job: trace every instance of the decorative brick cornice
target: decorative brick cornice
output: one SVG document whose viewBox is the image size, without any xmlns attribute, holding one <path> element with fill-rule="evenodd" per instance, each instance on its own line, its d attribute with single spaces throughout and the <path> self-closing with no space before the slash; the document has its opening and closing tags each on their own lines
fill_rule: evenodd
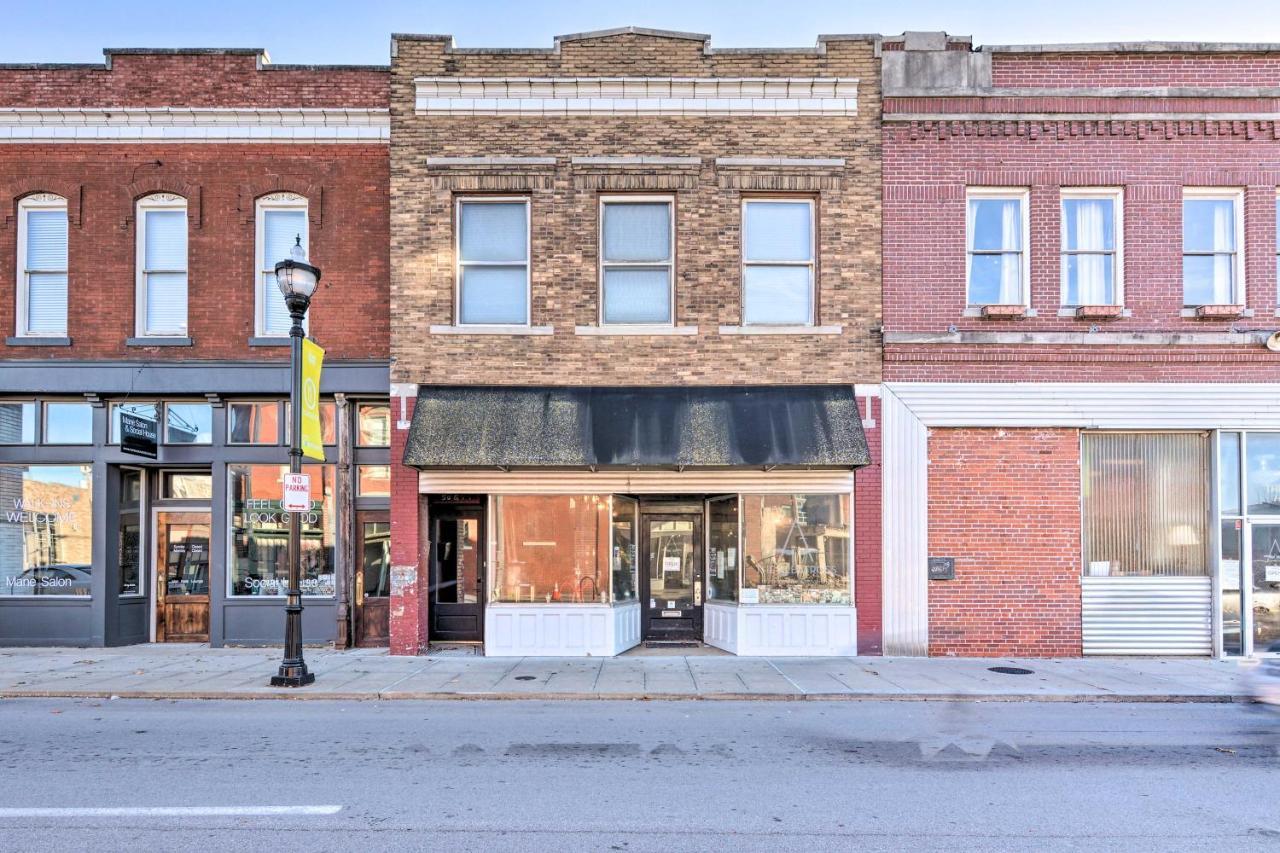
<svg viewBox="0 0 1280 853">
<path fill-rule="evenodd" d="M 61 179 L 38 174 L 34 174 L 15 179 L 12 183 L 0 186 L 0 197 L 9 201 L 0 220 L 0 228 L 8 229 L 15 220 L 18 202 L 23 198 L 38 193 L 53 193 L 66 200 L 68 220 L 70 224 L 78 228 L 82 226 L 82 215 L 84 187 L 80 184 Z"/>
</svg>

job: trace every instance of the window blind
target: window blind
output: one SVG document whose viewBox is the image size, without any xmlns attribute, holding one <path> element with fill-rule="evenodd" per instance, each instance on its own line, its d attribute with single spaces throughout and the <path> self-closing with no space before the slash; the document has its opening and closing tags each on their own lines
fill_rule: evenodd
<svg viewBox="0 0 1280 853">
<path fill-rule="evenodd" d="M 273 268 L 277 262 L 288 259 L 298 237 L 302 237 L 303 248 L 307 250 L 306 210 L 266 210 L 263 219 L 263 234 L 261 287 L 263 332 L 268 335 L 288 335 L 291 323 L 283 295 L 279 292 Z"/>
<path fill-rule="evenodd" d="M 187 257 L 187 216 L 185 210 L 153 210 L 145 212 L 144 272 L 146 279 L 146 334 L 185 334 L 187 330 L 188 300 Z"/>
<path fill-rule="evenodd" d="M 25 254 L 26 276 L 26 331 L 35 334 L 65 334 L 67 323 L 68 218 L 65 208 L 54 210 L 31 210 L 26 213 L 26 239 Z"/>
</svg>

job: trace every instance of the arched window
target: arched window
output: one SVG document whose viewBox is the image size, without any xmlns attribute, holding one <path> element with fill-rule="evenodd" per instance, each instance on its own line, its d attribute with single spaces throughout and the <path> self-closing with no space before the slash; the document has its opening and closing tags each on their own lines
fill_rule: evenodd
<svg viewBox="0 0 1280 853">
<path fill-rule="evenodd" d="M 170 193 L 155 193 L 137 201 L 137 297 L 137 336 L 142 337 L 188 337 L 188 224 L 186 199 Z"/>
<path fill-rule="evenodd" d="M 309 254 L 308 235 L 308 201 L 303 197 L 293 193 L 282 192 L 270 194 L 259 199 L 256 206 L 256 270 L 255 324 L 257 337 L 288 337 L 291 323 L 283 297 L 278 288 L 274 272 L 275 263 L 290 258 L 290 251 L 300 238 L 302 248 Z"/>
<path fill-rule="evenodd" d="M 17 313 L 16 334 L 20 337 L 63 337 L 67 335 L 68 265 L 68 219 L 66 198 L 50 193 L 40 193 L 24 197 L 19 203 L 18 218 L 17 293 Z"/>
</svg>

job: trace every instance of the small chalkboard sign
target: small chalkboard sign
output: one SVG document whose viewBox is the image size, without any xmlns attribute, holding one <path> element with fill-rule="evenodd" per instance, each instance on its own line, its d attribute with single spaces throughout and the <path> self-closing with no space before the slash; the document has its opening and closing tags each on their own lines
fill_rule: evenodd
<svg viewBox="0 0 1280 853">
<path fill-rule="evenodd" d="M 928 574 L 929 580 L 955 580 L 955 559 L 951 557 L 928 557 Z"/>
</svg>

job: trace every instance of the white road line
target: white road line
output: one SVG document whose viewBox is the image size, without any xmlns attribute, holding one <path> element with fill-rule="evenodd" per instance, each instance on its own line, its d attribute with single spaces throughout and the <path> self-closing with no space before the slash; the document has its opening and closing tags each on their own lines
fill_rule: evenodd
<svg viewBox="0 0 1280 853">
<path fill-rule="evenodd" d="M 0 818 L 63 817 L 175 817 L 227 816 L 238 817 L 294 815 L 330 815 L 338 813 L 343 807 L 339 805 L 297 805 L 293 806 L 188 806 L 166 807 L 18 807 L 0 808 Z"/>
</svg>

